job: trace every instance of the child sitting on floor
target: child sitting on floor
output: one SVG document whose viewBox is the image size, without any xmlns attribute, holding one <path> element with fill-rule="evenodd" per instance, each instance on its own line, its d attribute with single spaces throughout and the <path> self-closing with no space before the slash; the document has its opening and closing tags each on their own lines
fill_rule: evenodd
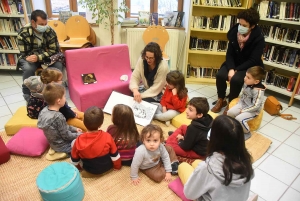
<svg viewBox="0 0 300 201">
<path fill-rule="evenodd" d="M 251 162 L 251 156 L 246 149 L 245 144 L 242 127 L 238 121 L 231 117 L 222 115 L 215 119 L 212 125 L 209 144 L 207 150 L 208 156 L 205 161 L 196 160 L 193 164 L 193 167 L 186 163 L 180 163 L 178 173 L 180 179 L 184 185 L 184 193 L 187 198 L 193 200 L 211 200 L 234 201 L 246 201 L 248 198 L 251 184 L 251 180 L 254 176 L 254 173 Z"/>
<path fill-rule="evenodd" d="M 121 169 L 121 159 L 117 149 L 117 147 L 112 137 L 109 133 L 100 130 L 101 125 L 102 125 L 104 120 L 104 116 L 103 111 L 99 108 L 94 106 L 87 109 L 84 114 L 84 123 L 88 131 L 82 134 L 76 139 L 72 149 L 71 156 L 71 162 L 75 165 L 80 169 L 79 165 L 81 160 L 83 170 L 81 174 L 83 178 L 84 177 L 94 177 L 99 176 L 113 168 L 114 169 Z"/>
<path fill-rule="evenodd" d="M 166 80 L 167 84 L 167 85 L 166 89 L 161 99 L 160 103 L 152 102 L 152 104 L 158 105 L 158 107 L 154 116 L 154 119 L 161 120 L 159 121 L 164 121 L 167 126 L 171 125 L 170 124 L 170 120 L 176 116 L 177 115 L 185 111 L 187 98 L 187 90 L 185 86 L 185 82 L 184 77 L 182 73 L 178 71 L 172 71 L 167 74 Z"/>
<path fill-rule="evenodd" d="M 135 186 L 140 183 L 140 179 L 138 176 L 138 170 L 140 169 L 143 173 L 156 182 L 161 182 L 164 178 L 167 182 L 171 181 L 171 171 L 173 174 L 177 174 L 179 164 L 175 153 L 171 146 L 165 146 L 161 143 L 164 141 L 163 136 L 163 132 L 161 128 L 157 125 L 149 124 L 141 130 L 141 140 L 143 144 L 138 147 L 135 152 L 131 166 L 131 176 L 132 182 Z"/>
<path fill-rule="evenodd" d="M 40 112 L 37 124 L 38 128 L 42 129 L 49 143 L 51 148 L 56 152 L 62 152 L 70 154 L 71 150 L 71 143 L 82 131 L 81 129 L 71 126 L 67 125 L 65 117 L 58 110 L 65 105 L 66 100 L 65 93 L 65 89 L 62 85 L 54 83 L 49 83 L 51 84 L 46 85 L 42 93 L 43 97 L 46 102 L 48 106 L 44 107 L 44 109 Z"/>
<path fill-rule="evenodd" d="M 41 76 L 32 76 L 24 80 L 24 84 L 28 87 L 31 92 L 31 93 L 27 106 L 27 110 L 28 114 L 27 114 L 30 118 L 37 119 L 40 112 L 47 104 L 44 100 L 42 94 L 42 89 L 43 91 L 45 85 L 49 83 L 55 83 L 62 84 L 62 79 L 63 75 L 61 71 L 55 68 L 47 68 L 43 70 L 42 69 Z M 86 129 L 82 122 L 83 114 L 83 113 L 79 111 L 75 112 L 68 106 L 67 101 L 66 104 L 62 107 L 61 107 L 59 111 L 64 115 L 69 124 L 82 129 L 82 130 L 86 131 Z"/>
<path fill-rule="evenodd" d="M 118 150 L 120 154 L 122 162 L 122 165 L 130 166 L 132 162 L 132 159 L 134 155 L 137 144 L 139 141 L 139 133 L 134 119 L 134 115 L 132 110 L 129 106 L 122 104 L 116 104 L 113 109 L 111 118 L 113 123 L 113 125 L 111 125 L 107 128 L 107 132 L 111 134 L 118 148 Z"/>
<path fill-rule="evenodd" d="M 189 101 L 188 106 L 186 110 L 186 114 L 188 119 L 192 119 L 190 126 L 184 125 L 181 126 L 172 133 L 167 139 L 166 144 L 172 146 L 176 154 L 176 155 L 188 158 L 199 158 L 206 155 L 206 150 L 208 142 L 207 137 L 208 131 L 210 130 L 213 119 L 208 113 L 209 109 L 209 105 L 206 98 L 200 97 L 194 97 Z"/>
<path fill-rule="evenodd" d="M 261 82 L 264 77 L 264 69 L 259 66 L 255 66 L 248 69 L 245 76 L 244 81 L 244 85 L 243 89 L 242 94 L 237 104 L 231 108 L 227 111 L 227 115 L 233 117 L 238 120 L 241 124 L 243 128 L 245 140 L 250 139 L 251 135 L 250 129 L 247 122 L 252 119 L 256 117 L 260 112 L 263 106 L 264 96 L 264 92 L 266 88 Z"/>
</svg>

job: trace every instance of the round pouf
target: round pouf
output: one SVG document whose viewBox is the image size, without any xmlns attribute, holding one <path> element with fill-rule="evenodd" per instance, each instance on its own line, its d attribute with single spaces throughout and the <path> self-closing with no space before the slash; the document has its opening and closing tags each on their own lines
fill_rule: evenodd
<svg viewBox="0 0 300 201">
<path fill-rule="evenodd" d="M 48 166 L 43 170 L 39 174 L 36 180 L 37 185 L 40 193 L 44 201 L 81 201 L 84 196 L 84 189 L 82 181 L 79 172 L 76 167 L 66 162 L 58 162 Z"/>
</svg>

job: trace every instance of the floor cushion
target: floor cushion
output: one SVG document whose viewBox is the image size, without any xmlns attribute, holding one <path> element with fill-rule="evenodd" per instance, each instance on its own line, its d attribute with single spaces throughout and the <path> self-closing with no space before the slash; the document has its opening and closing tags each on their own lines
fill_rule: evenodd
<svg viewBox="0 0 300 201">
<path fill-rule="evenodd" d="M 0 135 L 0 164 L 7 163 L 5 162 L 9 161 L 10 157 L 10 153 L 3 140 L 2 139 Z"/>
<path fill-rule="evenodd" d="M 179 177 L 177 178 L 168 184 L 168 187 L 179 197 L 184 201 L 190 201 L 190 200 L 186 198 L 183 191 L 184 187 Z"/>
<path fill-rule="evenodd" d="M 186 112 L 182 112 L 182 113 L 174 117 L 171 121 L 172 125 L 177 128 L 184 124 L 185 125 L 189 125 L 191 121 L 191 119 L 187 119 L 186 116 Z M 212 116 L 213 120 L 214 119 L 219 115 L 216 113 L 214 113 L 210 111 L 207 113 Z"/>
<path fill-rule="evenodd" d="M 23 127 L 25 128 L 22 128 L 8 141 L 7 146 L 10 152 L 16 154 L 27 156 L 39 156 L 44 153 L 44 151 L 48 148 L 49 144 L 42 130 L 38 128 L 27 127 Z"/>
<path fill-rule="evenodd" d="M 261 110 L 258 116 L 257 116 L 253 119 L 252 119 L 247 122 L 249 126 L 251 132 L 252 131 L 258 130 L 258 128 L 259 128 L 262 121 L 263 115 L 263 109 L 261 109 Z M 232 100 L 229 105 L 229 109 L 231 108 L 238 103 L 239 99 L 240 98 L 236 98 Z"/>
<path fill-rule="evenodd" d="M 15 113 L 9 120 L 5 125 L 5 130 L 7 135 L 13 135 L 18 132 L 21 128 L 26 127 L 37 127 L 37 119 L 31 119 L 31 118 L 27 116 L 27 110 L 26 106 L 23 106 L 19 108 Z"/>
<path fill-rule="evenodd" d="M 43 200 L 60 201 L 82 201 L 84 196 L 84 189 L 82 181 L 79 172 L 75 166 L 67 162 L 58 162 L 48 166 L 40 172 L 36 180 L 36 183 Z"/>
</svg>

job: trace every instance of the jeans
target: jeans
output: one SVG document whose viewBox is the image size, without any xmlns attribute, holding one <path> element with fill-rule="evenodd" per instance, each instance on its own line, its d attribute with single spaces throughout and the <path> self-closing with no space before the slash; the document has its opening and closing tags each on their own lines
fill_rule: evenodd
<svg viewBox="0 0 300 201">
<path fill-rule="evenodd" d="M 163 108 L 161 104 L 160 103 L 152 102 L 151 103 L 153 104 L 158 106 L 158 107 L 155 113 L 154 118 L 155 119 L 162 121 L 169 121 L 179 114 L 181 113 L 175 110 L 170 109 L 163 113 Z"/>
<path fill-rule="evenodd" d="M 246 74 L 246 70 L 242 71 L 237 71 L 231 79 L 230 83 L 229 102 L 235 98 L 237 98 L 239 95 L 243 86 L 244 82 L 244 78 Z M 226 67 L 227 66 L 222 66 L 218 72 L 216 76 L 216 82 L 218 97 L 224 99 L 226 94 L 227 85 L 226 81 L 228 80 L 228 72 L 229 72 Z"/>
<path fill-rule="evenodd" d="M 29 62 L 24 59 L 20 59 L 18 62 L 20 67 L 22 68 L 23 74 L 23 81 L 29 77 L 32 76 L 36 75 L 35 74 L 36 69 L 41 66 L 42 63 L 40 62 L 34 62 L 36 63 Z M 63 64 L 60 62 L 58 61 L 48 67 L 53 67 L 59 69 L 61 72 L 63 69 Z M 24 95 L 30 95 L 30 91 L 23 83 L 22 85 L 22 90 Z"/>
</svg>

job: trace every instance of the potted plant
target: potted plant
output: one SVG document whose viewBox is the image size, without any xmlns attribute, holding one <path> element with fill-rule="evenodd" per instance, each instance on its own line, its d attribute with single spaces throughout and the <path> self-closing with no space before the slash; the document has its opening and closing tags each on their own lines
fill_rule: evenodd
<svg viewBox="0 0 300 201">
<path fill-rule="evenodd" d="M 125 18 L 121 15 L 121 13 L 125 13 L 129 11 L 129 9 L 126 5 L 124 0 L 120 0 L 118 1 L 121 1 L 119 5 L 120 6 L 116 6 L 115 3 L 117 4 L 118 0 L 84 0 L 79 0 L 79 4 L 81 4 L 83 8 L 88 8 L 92 13 L 92 17 L 93 19 L 97 17 L 96 23 L 99 24 L 104 24 L 105 29 L 106 29 L 110 30 L 111 36 L 111 43 L 113 46 L 114 42 L 114 31 L 115 25 L 118 25 L 122 22 L 118 20 L 121 18 Z"/>
</svg>

